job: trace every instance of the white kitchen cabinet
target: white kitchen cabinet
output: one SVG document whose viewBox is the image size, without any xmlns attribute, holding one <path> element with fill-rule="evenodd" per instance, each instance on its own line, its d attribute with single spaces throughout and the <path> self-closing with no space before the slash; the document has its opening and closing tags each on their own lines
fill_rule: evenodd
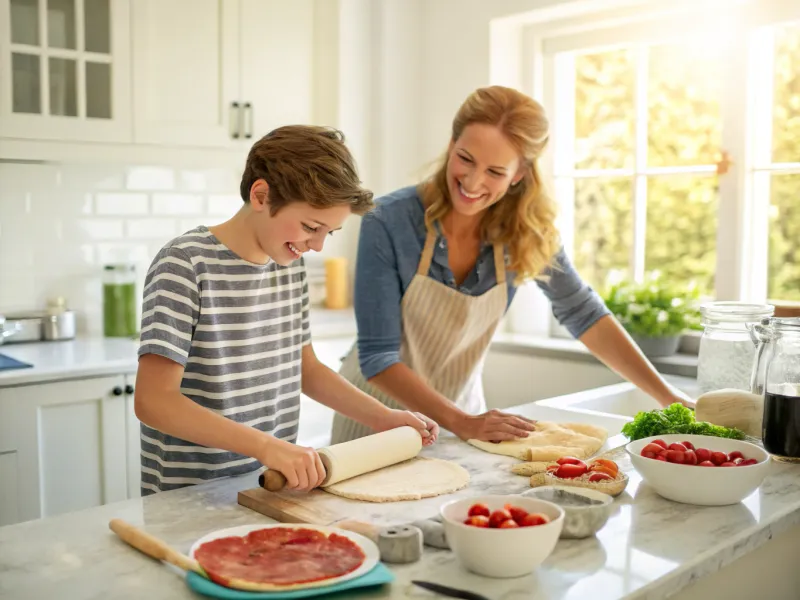
<svg viewBox="0 0 800 600">
<path fill-rule="evenodd" d="M 1 514 L 3 519 L 12 522 L 50 516 L 130 498 L 138 494 L 138 481 L 139 427 L 133 411 L 132 387 L 125 390 L 133 378 L 114 376 L 5 388 L 0 389 L 0 405 L 13 428 L 3 434 L 5 447 L 0 447 L 0 470 L 5 482 L 12 479 L 15 490 L 4 489 L 3 496 L 15 496 Z M 131 482 L 135 455 L 135 482 Z"/>
<path fill-rule="evenodd" d="M 311 119 L 313 54 L 313 0 L 138 0 L 132 4 L 134 136 L 137 143 L 227 148 L 246 147 L 277 125 L 289 123 L 306 123 Z"/>
<path fill-rule="evenodd" d="M 0 0 L 0 136 L 7 138 L 95 142 L 127 142 L 131 141 L 129 0 Z"/>
</svg>

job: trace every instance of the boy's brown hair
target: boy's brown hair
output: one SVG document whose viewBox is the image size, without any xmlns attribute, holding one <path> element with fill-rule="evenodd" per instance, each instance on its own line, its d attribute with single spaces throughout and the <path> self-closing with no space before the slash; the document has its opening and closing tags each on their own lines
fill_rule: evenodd
<svg viewBox="0 0 800 600">
<path fill-rule="evenodd" d="M 259 179 L 264 179 L 269 186 L 270 213 L 274 215 L 283 207 L 293 202 L 305 202 L 316 208 L 324 209 L 334 206 L 349 205 L 353 213 L 363 215 L 373 207 L 373 193 L 361 187 L 354 160 L 344 143 L 345 138 L 342 132 L 334 128 L 302 125 L 293 125 L 277 128 L 256 142 L 249 152 L 240 186 L 241 198 L 249 203 L 251 186 Z"/>
</svg>

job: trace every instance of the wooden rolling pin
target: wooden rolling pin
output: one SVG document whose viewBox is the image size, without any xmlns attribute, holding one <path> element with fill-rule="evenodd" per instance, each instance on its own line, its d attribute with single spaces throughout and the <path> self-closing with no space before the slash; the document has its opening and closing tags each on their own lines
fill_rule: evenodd
<svg viewBox="0 0 800 600">
<path fill-rule="evenodd" d="M 418 431 L 408 425 L 350 441 L 322 448 L 317 451 L 326 470 L 326 476 L 321 486 L 324 487 L 416 457 L 422 448 L 422 439 Z M 287 482 L 285 476 L 278 471 L 270 469 L 261 473 L 258 480 L 261 487 L 269 491 L 277 492 L 283 489 Z"/>
</svg>

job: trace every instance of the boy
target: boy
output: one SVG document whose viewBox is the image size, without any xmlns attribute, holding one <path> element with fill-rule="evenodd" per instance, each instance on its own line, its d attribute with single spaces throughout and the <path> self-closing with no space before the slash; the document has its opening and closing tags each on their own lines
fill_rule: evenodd
<svg viewBox="0 0 800 600">
<path fill-rule="evenodd" d="M 240 186 L 244 206 L 230 220 L 212 228 L 198 227 L 167 243 L 155 258 L 145 280 L 141 340 L 135 398 L 136 415 L 142 421 L 142 495 L 254 471 L 264 465 L 284 473 L 289 489 L 307 491 L 321 484 L 326 472 L 315 450 L 293 445 L 298 433 L 300 392 L 378 431 L 409 425 L 419 430 L 426 445 L 435 442 L 439 427 L 425 417 L 405 411 L 390 410 L 349 383 L 317 360 L 310 343 L 308 290 L 302 256 L 307 250 L 322 251 L 325 236 L 339 229 L 350 213 L 363 214 L 372 207 L 372 193 L 361 188 L 353 161 L 340 132 L 323 127 L 287 126 L 275 130 L 254 144 L 249 153 Z"/>
</svg>

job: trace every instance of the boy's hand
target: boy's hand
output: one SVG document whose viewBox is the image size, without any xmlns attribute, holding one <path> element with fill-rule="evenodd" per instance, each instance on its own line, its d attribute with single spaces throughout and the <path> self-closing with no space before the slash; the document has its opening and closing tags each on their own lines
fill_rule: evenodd
<svg viewBox="0 0 800 600">
<path fill-rule="evenodd" d="M 375 427 L 376 431 L 384 431 L 404 426 L 410 426 L 419 431 L 423 441 L 423 446 L 429 446 L 436 442 L 439 432 L 439 428 L 438 424 L 423 414 L 418 412 L 413 412 L 401 410 L 387 409 L 388 412 L 382 417 L 377 427 Z"/>
<path fill-rule="evenodd" d="M 287 481 L 286 489 L 306 492 L 321 485 L 327 473 L 318 454 L 314 449 L 300 446 L 270 436 L 259 459 L 262 464 L 283 474 Z"/>
</svg>

